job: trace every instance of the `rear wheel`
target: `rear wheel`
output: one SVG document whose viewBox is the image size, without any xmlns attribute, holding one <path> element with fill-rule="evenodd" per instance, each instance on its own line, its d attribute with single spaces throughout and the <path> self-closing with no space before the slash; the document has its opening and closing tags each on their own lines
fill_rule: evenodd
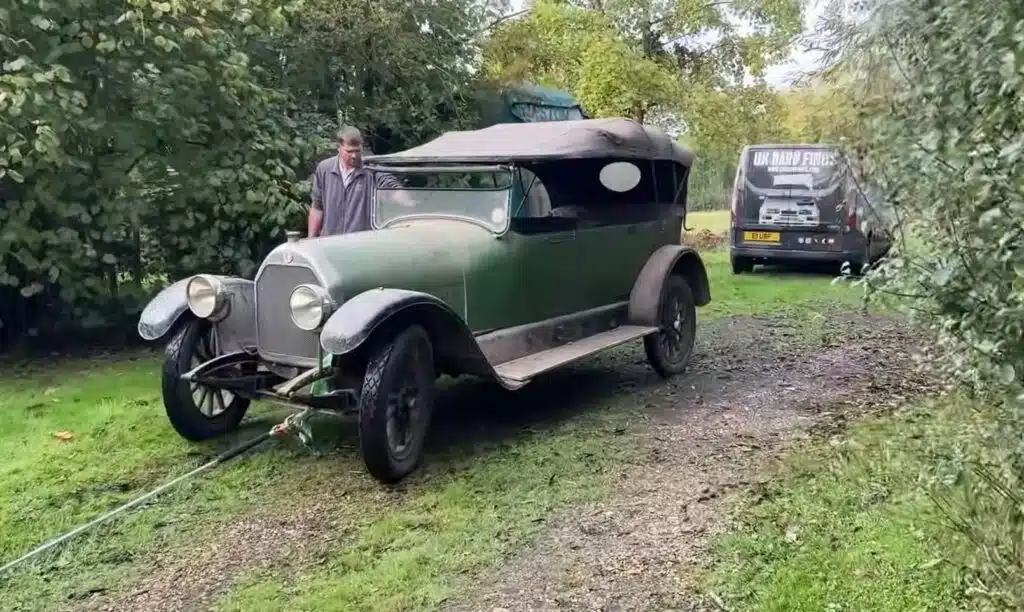
<svg viewBox="0 0 1024 612">
<path fill-rule="evenodd" d="M 359 436 L 361 453 L 367 469 L 374 478 L 385 484 L 395 483 L 414 471 L 421 461 L 424 443 L 432 413 L 435 391 L 435 369 L 432 346 L 425 328 L 413 324 L 374 351 L 367 365 L 360 395 Z"/>
<path fill-rule="evenodd" d="M 683 372 L 690 361 L 695 340 L 696 322 L 696 307 L 690 286 L 686 279 L 678 275 L 671 275 L 665 281 L 662 291 L 659 319 L 661 330 L 644 338 L 644 346 L 648 362 L 657 373 L 664 378 Z"/>
<path fill-rule="evenodd" d="M 747 257 L 735 256 L 731 256 L 730 261 L 733 274 L 748 273 L 752 271 L 754 266 L 753 260 Z"/>
<path fill-rule="evenodd" d="M 168 345 L 162 373 L 162 393 L 165 410 L 171 424 L 180 435 L 188 440 L 199 441 L 220 436 L 234 430 L 242 420 L 250 405 L 250 401 L 229 391 L 221 390 L 204 384 L 185 381 L 180 377 L 197 366 L 219 355 L 219 345 L 215 330 L 210 322 L 204 319 L 196 319 L 185 323 Z"/>
<path fill-rule="evenodd" d="M 865 274 L 871 263 L 871 245 L 873 238 L 871 235 L 865 237 L 863 249 L 859 256 L 855 257 L 851 262 L 851 275 L 856 276 L 861 276 Z"/>
</svg>

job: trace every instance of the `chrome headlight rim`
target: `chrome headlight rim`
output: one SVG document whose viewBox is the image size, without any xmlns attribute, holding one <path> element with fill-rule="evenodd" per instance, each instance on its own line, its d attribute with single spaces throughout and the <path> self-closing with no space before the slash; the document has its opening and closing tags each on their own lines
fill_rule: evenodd
<svg viewBox="0 0 1024 612">
<path fill-rule="evenodd" d="M 186 286 L 186 297 L 188 308 L 196 317 L 204 319 L 216 319 L 225 314 L 227 303 L 226 295 L 223 284 L 219 279 L 211 275 L 199 274 L 190 278 Z"/>
<path fill-rule="evenodd" d="M 289 296 L 289 315 L 294 325 L 304 331 L 315 331 L 322 327 L 333 312 L 335 305 L 329 294 L 320 285 L 310 284 L 302 284 L 295 287 Z"/>
</svg>

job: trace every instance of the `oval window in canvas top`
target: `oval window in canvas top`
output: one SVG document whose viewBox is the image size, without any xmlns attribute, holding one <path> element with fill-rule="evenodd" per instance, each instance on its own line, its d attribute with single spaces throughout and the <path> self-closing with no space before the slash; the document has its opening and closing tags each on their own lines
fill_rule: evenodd
<svg viewBox="0 0 1024 612">
<path fill-rule="evenodd" d="M 623 161 L 608 163 L 601 170 L 599 174 L 599 179 L 603 186 L 612 191 L 621 193 L 626 192 L 632 189 L 640 182 L 641 176 L 641 171 L 637 166 L 629 162 Z"/>
</svg>

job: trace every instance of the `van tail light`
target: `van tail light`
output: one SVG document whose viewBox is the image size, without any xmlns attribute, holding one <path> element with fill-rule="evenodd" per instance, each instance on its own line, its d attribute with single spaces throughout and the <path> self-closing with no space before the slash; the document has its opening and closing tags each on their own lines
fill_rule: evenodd
<svg viewBox="0 0 1024 612">
<path fill-rule="evenodd" d="M 730 206 L 730 225 L 735 227 L 737 220 L 738 194 L 738 188 L 733 188 L 732 190 Z"/>
<path fill-rule="evenodd" d="M 846 220 L 846 224 L 849 229 L 856 229 L 858 221 L 858 216 L 855 210 L 849 213 Z"/>
</svg>

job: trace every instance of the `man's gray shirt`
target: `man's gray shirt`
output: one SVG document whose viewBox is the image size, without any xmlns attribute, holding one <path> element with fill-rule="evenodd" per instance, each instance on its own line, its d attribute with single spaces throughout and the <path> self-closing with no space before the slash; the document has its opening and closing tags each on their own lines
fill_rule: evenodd
<svg viewBox="0 0 1024 612">
<path fill-rule="evenodd" d="M 402 187 L 401 183 L 393 176 L 388 174 L 377 174 L 365 168 L 360 168 L 352 170 L 346 187 L 337 155 L 319 162 L 314 174 L 312 189 L 312 207 L 324 210 L 320 236 L 362 231 L 371 229 L 371 180 L 375 180 L 378 186 L 387 187 Z"/>
</svg>

